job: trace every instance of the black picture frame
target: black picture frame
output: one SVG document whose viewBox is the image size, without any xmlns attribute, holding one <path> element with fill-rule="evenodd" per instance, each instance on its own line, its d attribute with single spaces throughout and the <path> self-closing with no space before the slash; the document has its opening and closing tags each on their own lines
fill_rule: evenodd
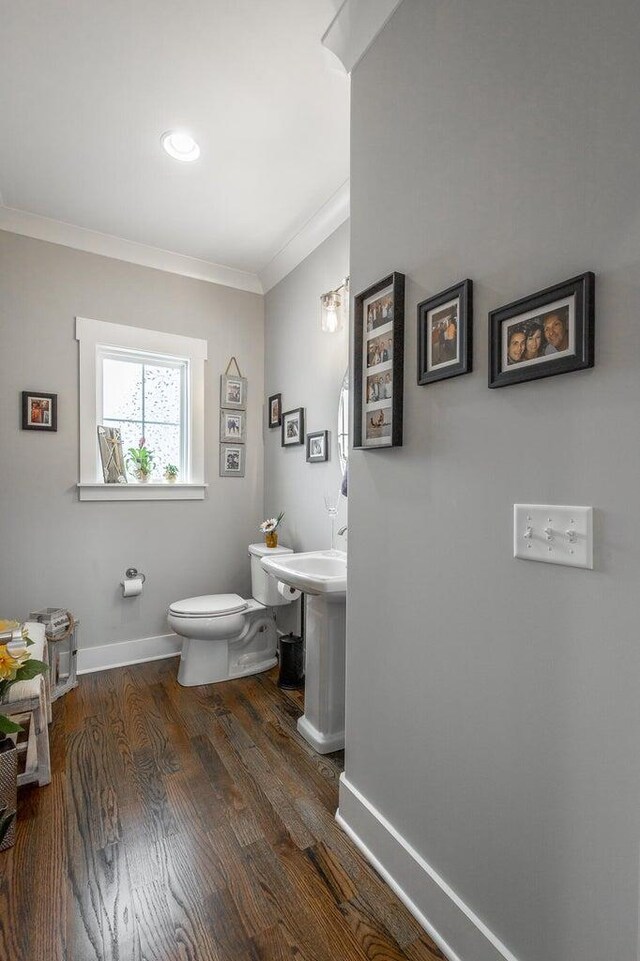
<svg viewBox="0 0 640 961">
<path fill-rule="evenodd" d="M 496 388 L 594 367 L 595 292 L 595 276 L 593 272 L 587 272 L 489 312 L 489 388 Z M 527 357 L 527 352 L 531 353 L 539 342 L 539 352 L 532 357 Z"/>
<path fill-rule="evenodd" d="M 305 441 L 304 426 L 304 408 L 300 407 L 282 413 L 281 424 L 281 446 L 284 447 L 303 445 Z M 297 429 L 295 433 L 288 436 L 290 423 L 297 423 Z"/>
<path fill-rule="evenodd" d="M 23 430 L 32 430 L 50 432 L 57 432 L 57 394 L 34 390 L 29 390 L 21 392 L 21 425 Z M 37 418 L 42 418 L 39 422 Z"/>
<path fill-rule="evenodd" d="M 326 462 L 329 458 L 329 430 L 322 430 L 320 431 L 311 432 L 306 435 L 306 462 L 313 463 Z M 312 453 L 312 441 L 322 439 L 321 450 L 321 454 Z"/>
<path fill-rule="evenodd" d="M 353 399 L 354 449 L 377 450 L 401 446 L 403 441 L 404 314 L 405 274 L 394 272 L 357 295 L 354 300 L 354 370 Z M 376 383 L 384 392 L 384 398 L 373 399 L 372 389 Z"/>
<path fill-rule="evenodd" d="M 270 396 L 268 400 L 267 416 L 269 429 L 276 428 L 281 426 L 282 418 L 282 397 L 281 393 L 277 393 Z M 277 417 L 273 418 L 273 406 L 275 402 L 277 405 Z"/>
<path fill-rule="evenodd" d="M 425 385 L 472 372 L 473 336 L 473 282 L 467 279 L 421 302 L 417 308 L 418 359 L 417 376 L 417 385 Z"/>
</svg>

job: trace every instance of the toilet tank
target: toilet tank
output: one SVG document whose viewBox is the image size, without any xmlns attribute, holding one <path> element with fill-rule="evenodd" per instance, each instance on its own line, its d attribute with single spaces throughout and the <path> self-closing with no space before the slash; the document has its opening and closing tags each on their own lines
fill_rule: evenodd
<svg viewBox="0 0 640 961">
<path fill-rule="evenodd" d="M 248 548 L 251 564 L 252 597 L 267 607 L 273 607 L 291 603 L 277 592 L 277 581 L 265 571 L 261 564 L 261 558 L 281 554 L 288 554 L 293 552 L 291 548 L 283 547 L 267 548 L 264 543 L 250 544 Z"/>
</svg>

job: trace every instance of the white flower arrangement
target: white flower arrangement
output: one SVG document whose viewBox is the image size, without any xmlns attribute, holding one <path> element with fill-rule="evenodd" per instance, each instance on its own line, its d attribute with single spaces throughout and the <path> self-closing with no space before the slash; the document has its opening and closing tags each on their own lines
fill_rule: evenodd
<svg viewBox="0 0 640 961">
<path fill-rule="evenodd" d="M 276 518 L 267 519 L 260 524 L 259 531 L 264 534 L 273 532 L 277 529 L 283 518 L 285 513 L 283 510 Z"/>
</svg>

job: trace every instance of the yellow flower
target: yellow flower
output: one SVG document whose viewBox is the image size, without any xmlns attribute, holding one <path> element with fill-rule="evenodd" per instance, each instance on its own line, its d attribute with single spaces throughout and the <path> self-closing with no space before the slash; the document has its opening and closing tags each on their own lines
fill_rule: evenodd
<svg viewBox="0 0 640 961">
<path fill-rule="evenodd" d="M 14 680 L 17 671 L 21 665 L 22 661 L 14 658 L 8 650 L 6 645 L 0 645 L 0 680 Z"/>
<path fill-rule="evenodd" d="M 15 620 L 7 619 L 0 619 L 0 633 L 6 633 L 14 630 L 20 626 L 20 622 Z"/>
</svg>

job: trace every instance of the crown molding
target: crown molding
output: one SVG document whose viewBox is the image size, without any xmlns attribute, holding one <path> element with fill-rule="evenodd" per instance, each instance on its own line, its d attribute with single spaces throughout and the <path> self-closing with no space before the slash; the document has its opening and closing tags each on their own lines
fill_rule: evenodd
<svg viewBox="0 0 640 961">
<path fill-rule="evenodd" d="M 345 0 L 323 37 L 322 42 L 341 62 L 348 74 L 352 71 L 401 3 L 401 0 Z"/>
<path fill-rule="evenodd" d="M 350 217 L 350 182 L 348 178 L 338 189 L 285 245 L 275 256 L 258 274 L 265 294 L 295 268 L 342 224 Z"/>
<path fill-rule="evenodd" d="M 48 218 L 21 210 L 0 205 L 0 230 L 6 231 L 96 254 L 107 257 L 253 293 L 263 293 L 259 277 L 254 273 L 248 272 L 139 243 Z"/>
</svg>

